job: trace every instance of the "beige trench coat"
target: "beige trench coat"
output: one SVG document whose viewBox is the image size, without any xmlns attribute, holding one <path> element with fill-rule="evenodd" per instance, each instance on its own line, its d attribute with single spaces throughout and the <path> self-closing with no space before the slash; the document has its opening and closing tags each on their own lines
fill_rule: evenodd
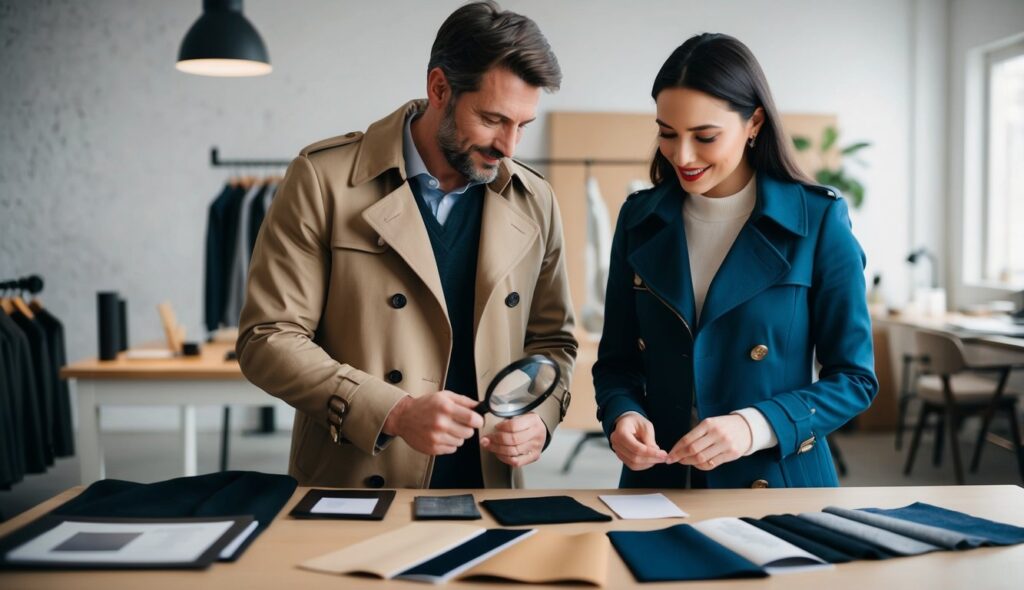
<svg viewBox="0 0 1024 590">
<path fill-rule="evenodd" d="M 439 276 L 426 229 L 406 179 L 401 146 L 405 116 L 426 106 L 424 101 L 414 101 L 369 127 L 365 134 L 351 133 L 307 146 L 289 167 L 261 229 L 253 254 L 237 349 L 242 372 L 254 384 L 296 408 L 289 471 L 303 485 L 350 487 L 427 487 L 434 458 L 417 452 L 398 437 L 377 447 L 386 415 L 404 395 L 420 396 L 443 389 L 452 344 L 451 329 Z M 475 363 L 479 393 L 483 395 L 492 376 L 511 362 L 529 354 L 545 354 L 561 365 L 562 386 L 536 410 L 551 435 L 564 415 L 577 344 L 565 263 L 559 212 L 549 184 L 536 172 L 507 158 L 501 161 L 498 177 L 486 187 L 475 293 Z M 486 487 L 522 487 L 522 474 L 481 449 L 483 476 Z M 331 436 L 327 412 L 330 396 L 339 396 L 346 406 L 337 444 Z M 487 415 L 481 434 L 491 432 L 499 420 Z M 394 385 L 384 378 L 394 371 L 402 375 Z M 393 305 L 396 293 L 405 296 L 405 306 Z"/>
</svg>

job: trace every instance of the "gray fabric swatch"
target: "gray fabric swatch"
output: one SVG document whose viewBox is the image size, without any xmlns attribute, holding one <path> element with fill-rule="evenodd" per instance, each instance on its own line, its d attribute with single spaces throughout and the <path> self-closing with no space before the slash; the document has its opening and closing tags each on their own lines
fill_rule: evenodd
<svg viewBox="0 0 1024 590">
<path fill-rule="evenodd" d="M 868 525 L 882 529 L 930 544 L 949 549 L 964 549 L 977 547 L 983 544 L 985 540 L 981 538 L 942 528 L 913 522 L 875 513 L 831 506 L 825 508 L 824 512 L 833 514 Z"/>
<path fill-rule="evenodd" d="M 916 555 L 940 550 L 940 547 L 926 543 L 882 529 L 838 516 L 831 513 L 817 512 L 815 513 L 802 513 L 798 516 L 804 519 L 837 532 L 859 540 L 879 546 L 897 555 Z"/>
</svg>

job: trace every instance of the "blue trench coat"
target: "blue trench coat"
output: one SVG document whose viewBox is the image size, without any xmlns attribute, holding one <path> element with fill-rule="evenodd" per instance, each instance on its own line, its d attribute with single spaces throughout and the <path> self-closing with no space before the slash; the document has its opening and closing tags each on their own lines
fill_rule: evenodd
<svg viewBox="0 0 1024 590">
<path fill-rule="evenodd" d="M 752 406 L 765 416 L 779 441 L 778 445 L 719 466 L 706 473 L 708 488 L 838 486 L 826 436 L 868 407 L 876 393 L 870 321 L 866 303 L 863 252 L 852 233 L 846 202 L 834 189 L 780 181 L 758 174 L 756 205 L 710 285 L 698 324 L 696 317 L 682 211 L 684 192 L 674 179 L 631 196 L 621 209 L 613 242 L 607 292 L 604 331 L 593 373 L 600 421 L 610 437 L 616 419 L 625 411 L 637 411 L 653 422 L 658 445 L 667 451 L 695 425 L 694 412 L 700 420 Z M 688 466 L 662 464 L 637 473 L 623 466 L 619 487 L 665 488 L 686 487 Z M 817 382 L 813 376 L 815 358 L 820 365 Z"/>
</svg>

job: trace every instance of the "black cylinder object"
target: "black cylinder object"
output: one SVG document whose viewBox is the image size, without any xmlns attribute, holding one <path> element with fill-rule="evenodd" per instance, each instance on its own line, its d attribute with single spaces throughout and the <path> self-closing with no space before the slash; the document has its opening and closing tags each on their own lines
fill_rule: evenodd
<svg viewBox="0 0 1024 590">
<path fill-rule="evenodd" d="M 123 351 L 127 350 L 129 346 L 128 337 L 127 303 L 127 302 L 124 298 L 119 298 L 118 302 L 119 332 L 119 345 L 118 350 Z"/>
<path fill-rule="evenodd" d="M 115 360 L 120 349 L 120 340 L 121 330 L 119 297 L 117 292 L 98 292 L 97 297 L 99 360 Z"/>
</svg>

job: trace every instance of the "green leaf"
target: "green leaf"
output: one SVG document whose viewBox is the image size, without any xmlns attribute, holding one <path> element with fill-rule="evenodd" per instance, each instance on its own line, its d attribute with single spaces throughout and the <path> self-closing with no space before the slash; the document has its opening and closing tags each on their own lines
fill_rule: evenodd
<svg viewBox="0 0 1024 590">
<path fill-rule="evenodd" d="M 844 192 L 850 200 L 854 208 L 860 208 L 863 202 L 865 191 L 863 185 L 855 179 L 849 179 L 850 187 Z"/>
<path fill-rule="evenodd" d="M 835 172 L 826 168 L 818 170 L 815 174 L 815 179 L 819 184 L 826 185 L 834 185 Z"/>
<path fill-rule="evenodd" d="M 811 142 L 807 137 L 801 136 L 793 136 L 792 140 L 795 148 L 798 151 L 805 151 L 811 146 Z"/>
<path fill-rule="evenodd" d="M 829 126 L 824 130 L 821 148 L 820 147 L 822 153 L 829 151 L 832 147 L 837 139 L 839 134 L 835 127 Z"/>
<path fill-rule="evenodd" d="M 871 142 L 859 142 L 854 144 L 853 144 L 846 147 L 841 150 L 841 155 L 850 155 L 855 153 L 871 145 Z"/>
</svg>

